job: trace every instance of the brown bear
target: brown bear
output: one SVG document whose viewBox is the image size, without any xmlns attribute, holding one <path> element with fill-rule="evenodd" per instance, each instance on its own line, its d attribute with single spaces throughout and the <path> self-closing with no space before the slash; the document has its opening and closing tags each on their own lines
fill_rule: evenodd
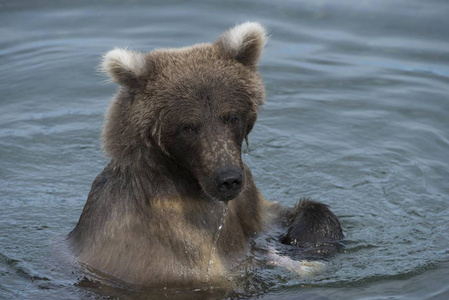
<svg viewBox="0 0 449 300">
<path fill-rule="evenodd" d="M 248 252 L 249 241 L 274 226 L 285 226 L 285 234 L 278 240 L 298 247 L 311 244 L 318 250 L 320 244 L 327 244 L 341 240 L 343 236 L 339 221 L 325 205 L 305 200 L 290 210 L 264 199 L 255 185 L 250 171 L 241 158 L 242 144 L 254 126 L 259 108 L 265 101 L 264 87 L 257 65 L 267 38 L 266 30 L 259 23 L 247 22 L 231 29 L 220 36 L 215 42 L 177 49 L 162 49 L 144 53 L 115 48 L 104 56 L 102 67 L 120 87 L 108 111 L 103 133 L 104 148 L 112 160 L 94 181 L 78 223 L 68 237 L 72 250 L 80 262 L 131 286 L 145 287 L 158 286 L 190 286 L 201 283 L 219 281 L 235 268 Z"/>
</svg>

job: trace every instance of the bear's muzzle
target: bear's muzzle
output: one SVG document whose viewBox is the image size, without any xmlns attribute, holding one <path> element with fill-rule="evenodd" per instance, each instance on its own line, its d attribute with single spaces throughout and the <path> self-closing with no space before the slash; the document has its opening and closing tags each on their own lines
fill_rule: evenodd
<svg viewBox="0 0 449 300">
<path fill-rule="evenodd" d="M 233 199 L 238 196 L 242 189 L 243 183 L 243 174 L 240 169 L 232 168 L 227 169 L 218 171 L 214 179 L 215 185 L 218 192 L 219 198 L 217 198 L 221 201 L 228 201 Z"/>
</svg>

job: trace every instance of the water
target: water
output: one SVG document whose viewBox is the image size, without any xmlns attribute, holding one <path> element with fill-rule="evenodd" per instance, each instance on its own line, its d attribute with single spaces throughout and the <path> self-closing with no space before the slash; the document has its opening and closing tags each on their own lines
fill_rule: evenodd
<svg viewBox="0 0 449 300">
<path fill-rule="evenodd" d="M 93 180 L 107 162 L 101 150 L 99 138 L 105 108 L 116 88 L 95 71 L 102 53 L 116 46 L 144 50 L 162 47 L 176 47 L 212 40 L 233 24 L 249 20 L 260 21 L 268 27 L 271 35 L 260 68 L 267 87 L 267 102 L 249 139 L 251 152 L 244 157 L 263 196 L 290 206 L 302 196 L 308 196 L 330 205 L 343 224 L 347 242 L 343 252 L 328 262 L 323 274 L 307 279 L 293 277 L 278 268 L 250 270 L 242 280 L 251 287 L 253 293 L 267 299 L 447 299 L 449 295 L 449 116 L 449 35 L 448 2 L 435 0 L 325 1 L 228 1 L 219 3 L 174 1 L 153 3 L 137 1 L 0 1 L 0 299 L 82 299 L 97 295 L 131 299 L 151 297 L 185 298 L 218 297 L 207 293 L 174 291 L 143 293 L 86 282 L 58 261 L 53 245 L 75 226 Z"/>
<path fill-rule="evenodd" d="M 214 256 L 216 253 L 216 249 L 217 243 L 220 237 L 221 232 L 225 223 L 228 208 L 227 203 L 223 203 L 223 211 L 220 218 L 219 225 L 213 239 L 214 239 L 212 245 L 209 262 L 207 270 L 208 276 L 214 263 Z M 211 215 L 213 212 L 212 210 Z"/>
</svg>

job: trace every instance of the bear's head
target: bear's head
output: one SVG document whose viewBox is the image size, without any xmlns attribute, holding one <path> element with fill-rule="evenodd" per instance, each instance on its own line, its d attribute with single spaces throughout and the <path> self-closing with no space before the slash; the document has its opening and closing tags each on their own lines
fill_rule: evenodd
<svg viewBox="0 0 449 300">
<path fill-rule="evenodd" d="M 257 23 L 249 22 L 237 26 L 224 33 L 213 44 L 198 44 L 190 47 L 175 49 L 160 49 L 145 53 L 119 49 L 115 49 L 105 54 L 102 67 L 120 88 L 109 109 L 103 134 L 104 149 L 117 162 L 125 164 L 140 164 L 144 166 L 144 161 L 154 161 L 154 157 L 164 157 L 183 168 L 196 179 L 204 192 L 215 199 L 226 201 L 233 199 L 240 193 L 245 183 L 244 166 L 241 159 L 241 151 L 243 140 L 247 138 L 257 118 L 258 106 L 264 104 L 265 94 L 263 83 L 257 69 L 257 64 L 267 37 L 264 28 Z"/>
</svg>

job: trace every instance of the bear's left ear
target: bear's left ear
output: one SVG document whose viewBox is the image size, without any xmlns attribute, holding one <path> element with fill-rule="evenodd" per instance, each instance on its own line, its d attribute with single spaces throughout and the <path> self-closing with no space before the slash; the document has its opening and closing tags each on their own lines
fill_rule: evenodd
<svg viewBox="0 0 449 300">
<path fill-rule="evenodd" d="M 230 56 L 246 66 L 252 67 L 256 66 L 261 56 L 263 48 L 268 38 L 267 33 L 264 27 L 258 23 L 254 22 L 246 22 L 232 28 L 220 36 L 215 43 L 225 55 Z"/>
<path fill-rule="evenodd" d="M 134 87 L 140 83 L 146 69 L 146 54 L 139 52 L 118 48 L 116 48 L 104 54 L 101 69 L 110 76 L 112 80 L 120 85 L 128 87 Z"/>
</svg>

